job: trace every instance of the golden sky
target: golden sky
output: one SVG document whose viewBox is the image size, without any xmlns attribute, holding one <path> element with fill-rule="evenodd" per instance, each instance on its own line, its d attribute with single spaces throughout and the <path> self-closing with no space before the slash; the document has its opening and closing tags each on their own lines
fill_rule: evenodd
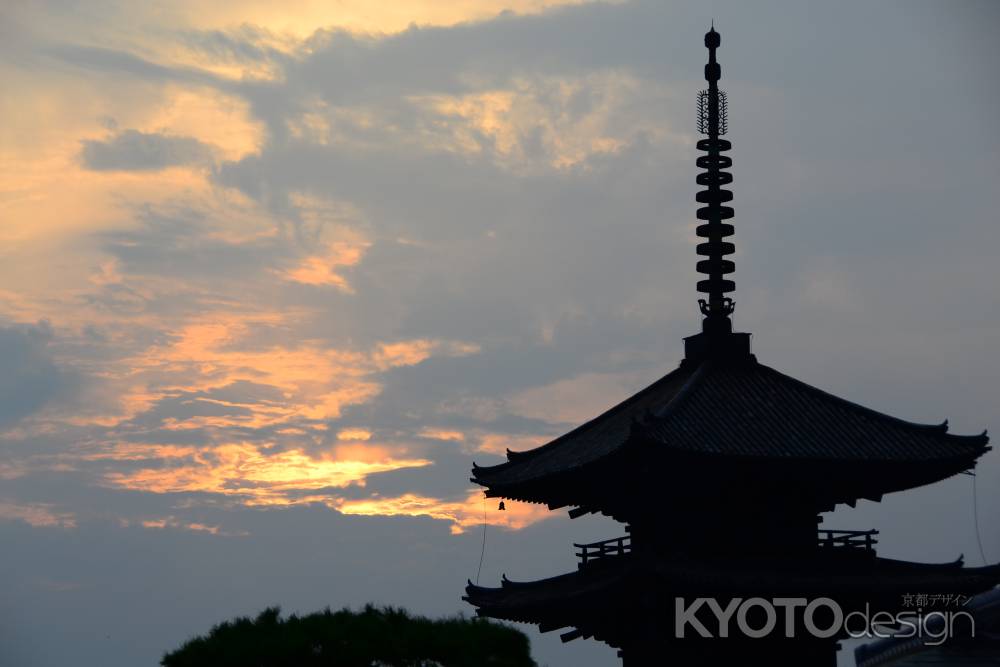
<svg viewBox="0 0 1000 667">
<path fill-rule="evenodd" d="M 362 209 L 351 200 L 292 190 L 286 212 L 218 181 L 219 166 L 256 156 L 275 138 L 240 85 L 282 85 L 285 63 L 304 60 L 331 34 L 342 33 L 363 43 L 409 30 L 445 27 L 492 18 L 502 11 L 530 16 L 557 3 L 525 2 L 237 2 L 69 3 L 62 7 L 20 2 L 5 9 L 6 32 L 25 53 L 2 64 L 5 83 L 18 94 L 4 96 L 0 110 L 0 239 L 8 259 L 0 268 L 0 305 L 7 325 L 42 339 L 46 355 L 79 385 L 73 397 L 50 402 L 7 428 L 9 441 L 24 443 L 51 433 L 68 440 L 64 449 L 39 453 L 17 447 L 3 468 L 11 479 L 47 470 L 87 472 L 94 484 L 139 492 L 205 494 L 251 505 L 320 503 L 349 514 L 424 515 L 447 521 L 458 531 L 482 519 L 478 494 L 457 486 L 451 498 L 409 494 L 347 499 L 337 489 L 363 485 L 370 474 L 434 465 L 433 448 L 500 453 L 491 443 L 518 439 L 486 430 L 424 427 L 380 431 L 360 418 L 340 426 L 345 410 L 370 404 L 384 389 L 383 373 L 435 359 L 479 354 L 476 341 L 400 336 L 387 326 L 385 337 L 334 336 L 316 328 L 325 293 L 363 301 L 350 275 L 379 239 Z M 516 169 L 518 124 L 538 111 L 529 82 L 460 95 L 412 95 L 409 102 L 440 119 L 434 131 L 413 139 L 429 151 L 480 152 L 476 137 L 493 136 L 501 155 Z M 356 136 L 332 136 L 347 124 L 395 132 L 374 106 L 333 105 L 308 95 L 284 123 L 292 137 L 321 146 L 358 141 Z M 592 151 L 614 150 L 616 140 L 600 136 L 603 110 L 557 136 L 553 164 L 571 164 Z M 7 502 L 0 514 L 38 525 L 76 525 L 47 505 Z M 515 508 L 494 520 L 516 528 L 544 517 L 544 512 Z M 234 275 L 179 264 L 216 261 L 213 255 L 237 257 Z M 138 516 L 120 520 L 160 528 L 203 524 Z M 555 93 L 567 98 L 585 84 L 552 80 Z M 602 85 L 633 85 L 615 75 Z M 525 443 L 538 444 L 538 435 L 525 433 Z"/>
</svg>

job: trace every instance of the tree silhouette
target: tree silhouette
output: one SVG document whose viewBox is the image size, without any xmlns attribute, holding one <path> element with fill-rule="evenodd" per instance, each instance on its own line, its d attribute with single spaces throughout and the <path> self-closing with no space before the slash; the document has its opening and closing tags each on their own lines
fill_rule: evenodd
<svg viewBox="0 0 1000 667">
<path fill-rule="evenodd" d="M 279 607 L 265 609 L 254 619 L 243 617 L 216 625 L 206 637 L 196 637 L 162 658 L 161 665 L 167 667 L 429 667 L 440 665 L 444 667 L 537 667 L 531 657 L 528 638 L 519 630 L 484 619 L 457 617 L 436 620 L 411 615 L 403 609 L 369 605 L 359 612 L 344 609 L 332 613 L 330 609 L 300 617 L 292 615 L 282 620 Z"/>
</svg>

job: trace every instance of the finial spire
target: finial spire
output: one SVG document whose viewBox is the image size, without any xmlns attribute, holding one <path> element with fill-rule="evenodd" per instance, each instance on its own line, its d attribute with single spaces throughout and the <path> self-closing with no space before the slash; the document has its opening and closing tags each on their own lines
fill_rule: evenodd
<svg viewBox="0 0 1000 667">
<path fill-rule="evenodd" d="M 705 78 L 710 86 L 698 94 L 698 131 L 708 137 L 697 142 L 697 148 L 707 154 L 697 158 L 697 166 L 705 171 L 697 175 L 697 184 L 707 187 L 697 194 L 696 200 L 706 205 L 697 210 L 697 218 L 705 222 L 696 229 L 697 236 L 708 239 L 697 246 L 697 253 L 707 258 L 697 262 L 697 271 L 708 275 L 697 284 L 697 290 L 708 295 L 708 299 L 699 299 L 700 310 L 704 316 L 703 329 L 706 333 L 728 333 L 732 331 L 730 316 L 734 308 L 734 301 L 725 294 L 734 290 L 736 284 L 723 276 L 734 271 L 735 264 L 723 257 L 734 253 L 734 245 L 722 239 L 733 235 L 734 227 L 722 221 L 734 217 L 733 208 L 721 205 L 732 200 L 732 192 L 721 188 L 732 182 L 732 175 L 724 170 L 731 167 L 732 159 L 720 153 L 731 149 L 731 142 L 719 138 L 728 131 L 728 102 L 726 94 L 718 89 L 718 82 L 721 77 L 721 68 L 716 59 L 716 49 L 721 45 L 721 36 L 715 31 L 713 18 L 711 30 L 705 35 L 704 42 L 709 51 L 709 60 L 705 67 Z"/>
</svg>

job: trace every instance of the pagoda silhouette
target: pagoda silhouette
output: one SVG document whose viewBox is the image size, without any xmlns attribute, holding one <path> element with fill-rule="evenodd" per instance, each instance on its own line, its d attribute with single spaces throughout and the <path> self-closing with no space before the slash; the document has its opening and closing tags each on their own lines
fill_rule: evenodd
<svg viewBox="0 0 1000 667">
<path fill-rule="evenodd" d="M 967 569 L 961 561 L 927 564 L 878 557 L 875 530 L 821 530 L 819 515 L 842 503 L 852 507 L 861 499 L 879 502 L 885 494 L 926 485 L 973 469 L 978 458 L 989 450 L 987 434 L 964 436 L 949 433 L 947 423 L 929 425 L 908 422 L 839 398 L 759 363 L 750 348 L 750 334 L 732 331 L 733 260 L 733 233 L 729 167 L 726 94 L 717 88 L 722 72 L 715 53 L 722 40 L 713 27 L 704 37 L 710 56 L 704 72 L 709 87 L 698 94 L 699 157 L 697 226 L 700 281 L 702 331 L 685 339 L 685 357 L 677 369 L 592 420 L 534 450 L 508 453 L 506 463 L 473 469 L 472 481 L 484 487 L 487 497 L 546 504 L 550 510 L 567 507 L 571 518 L 599 512 L 625 524 L 624 536 L 591 544 L 577 544 L 578 570 L 539 581 L 515 582 L 503 576 L 500 588 L 467 585 L 465 598 L 481 616 L 537 624 L 542 632 L 563 629 L 562 639 L 595 638 L 616 648 L 625 665 L 698 665 L 763 664 L 834 665 L 843 632 L 822 636 L 804 631 L 800 613 L 790 629 L 779 616 L 776 630 L 761 638 L 731 630 L 724 639 L 703 606 L 697 615 L 712 636 L 706 637 L 688 625 L 682 638 L 677 631 L 678 615 L 697 598 L 714 598 L 722 608 L 735 599 L 831 599 L 846 613 L 866 609 L 893 612 L 912 605 L 913 596 L 936 595 L 949 600 L 982 592 L 1000 583 L 1000 565 Z M 747 615 L 747 624 L 759 629 L 768 619 Z M 813 626 L 831 627 L 818 611 Z"/>
</svg>

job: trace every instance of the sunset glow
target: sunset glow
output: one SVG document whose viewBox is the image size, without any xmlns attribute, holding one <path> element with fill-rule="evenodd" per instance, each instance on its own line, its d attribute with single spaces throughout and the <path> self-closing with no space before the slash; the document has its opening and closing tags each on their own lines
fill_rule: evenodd
<svg viewBox="0 0 1000 667">
<path fill-rule="evenodd" d="M 249 504 L 292 504 L 295 500 L 291 493 L 359 484 L 363 485 L 367 475 L 403 468 L 430 465 L 431 461 L 420 459 L 385 459 L 366 461 L 334 458 L 330 456 L 312 457 L 298 450 L 268 454 L 253 445 L 244 443 L 220 446 L 195 455 L 193 463 L 169 468 L 140 469 L 132 473 L 109 473 L 105 480 L 112 486 L 156 493 L 203 492 L 242 497 Z"/>
<path fill-rule="evenodd" d="M 484 502 L 482 492 L 474 492 L 462 501 L 449 502 L 411 494 L 389 498 L 371 498 L 364 500 L 341 501 L 333 505 L 344 514 L 427 517 L 450 521 L 452 534 L 460 534 L 475 526 L 481 526 L 485 523 L 515 530 L 551 517 L 552 513 L 545 507 L 531 504 L 510 502 L 504 512 L 495 511 L 495 501 L 491 499 Z"/>
</svg>

